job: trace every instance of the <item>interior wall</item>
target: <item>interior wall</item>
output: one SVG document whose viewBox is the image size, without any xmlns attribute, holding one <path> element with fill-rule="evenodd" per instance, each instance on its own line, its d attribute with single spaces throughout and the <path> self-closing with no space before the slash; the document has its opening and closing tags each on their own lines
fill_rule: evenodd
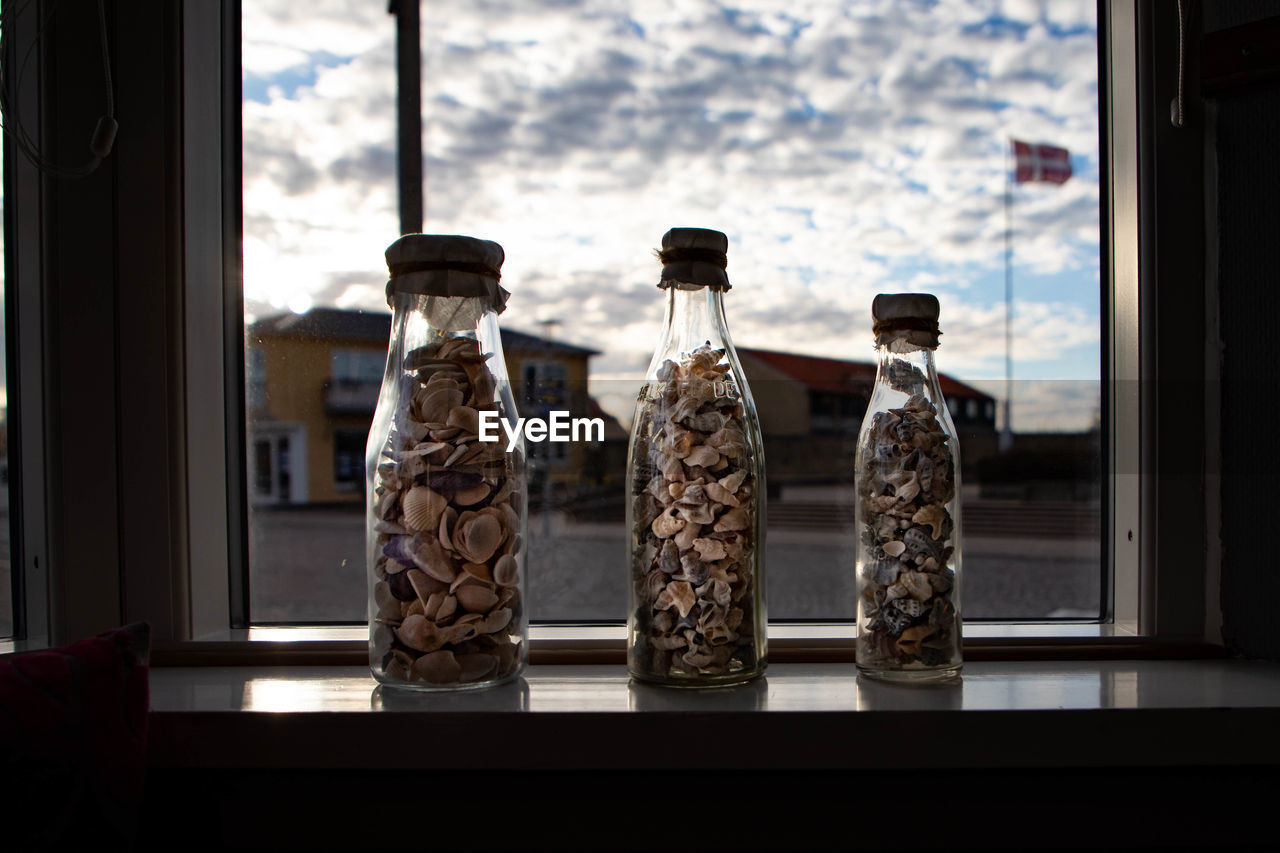
<svg viewBox="0 0 1280 853">
<path fill-rule="evenodd" d="M 1247 657 L 1280 659 L 1280 634 L 1277 630 L 1277 604 L 1280 600 L 1280 568 L 1270 553 L 1280 487 L 1280 457 L 1267 446 L 1280 415 L 1280 370 L 1273 349 L 1280 264 L 1280 159 L 1280 78 L 1221 90 L 1209 99 L 1206 137 L 1211 146 L 1213 171 L 1208 221 L 1217 227 L 1208 237 L 1214 244 L 1219 292 L 1219 319 L 1222 342 L 1221 431 L 1222 496 L 1221 505 L 1223 638 L 1233 651 Z M 1205 34 L 1280 16 L 1278 0 L 1216 0 L 1204 3 Z"/>
</svg>

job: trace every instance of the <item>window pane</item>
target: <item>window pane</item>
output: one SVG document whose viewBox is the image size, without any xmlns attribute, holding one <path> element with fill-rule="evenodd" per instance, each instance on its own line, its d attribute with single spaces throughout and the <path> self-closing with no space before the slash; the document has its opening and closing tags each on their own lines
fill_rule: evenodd
<svg viewBox="0 0 1280 853">
<path fill-rule="evenodd" d="M 651 249 L 672 225 L 705 225 L 731 236 L 728 319 L 762 416 L 769 479 L 768 600 L 773 619 L 850 619 L 853 612 L 852 455 L 874 372 L 869 307 L 876 292 L 930 291 L 942 300 L 942 387 L 962 437 L 965 609 L 968 618 L 1099 618 L 1101 582 L 1099 166 L 1096 4 L 1085 2 L 1041 4 L 836 2 L 479 4 L 432 2 L 422 32 L 427 231 L 485 236 L 506 247 L 505 350 L 525 416 L 559 408 L 606 419 L 603 441 L 534 445 L 530 502 L 531 613 L 536 619 L 621 619 L 624 613 L 623 478 L 631 409 L 659 332 L 663 305 Z M 350 478 L 352 452 L 372 413 L 387 334 L 382 251 L 397 234 L 394 20 L 377 4 L 271 2 L 244 4 L 245 290 L 250 399 L 251 579 L 253 621 L 365 618 L 361 490 Z M 1013 139 L 1031 144 L 1015 161 Z"/>
</svg>

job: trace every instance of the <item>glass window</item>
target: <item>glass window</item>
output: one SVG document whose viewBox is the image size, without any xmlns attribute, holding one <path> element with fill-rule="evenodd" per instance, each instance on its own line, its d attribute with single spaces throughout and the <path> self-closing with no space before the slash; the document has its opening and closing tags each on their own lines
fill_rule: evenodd
<svg viewBox="0 0 1280 853">
<path fill-rule="evenodd" d="M 657 4 L 595 0 L 573 5 L 513 5 L 500 14 L 461 0 L 436 4 L 423 34 L 423 122 L 428 232 L 482 235 L 505 246 L 504 284 L 514 293 L 503 319 L 509 368 L 528 416 L 553 404 L 609 418 L 604 443 L 563 445 L 537 458 L 530 504 L 531 611 L 537 619 L 618 621 L 623 616 L 622 482 L 631 409 L 663 318 L 652 248 L 672 225 L 709 225 L 730 235 L 729 323 L 761 411 L 769 475 L 768 592 L 771 618 L 784 620 L 852 618 L 852 448 L 874 375 L 869 305 L 878 291 L 929 290 L 941 298 L 943 391 L 963 434 L 966 614 L 975 619 L 1100 618 L 1101 552 L 1099 157 L 1096 3 L 1068 2 L 996 7 L 964 0 L 919 4 L 777 2 Z M 381 252 L 397 233 L 394 22 L 377 3 L 352 9 L 267 0 L 244 7 L 245 305 L 251 351 L 263 350 L 265 408 L 250 419 L 251 479 L 259 499 L 250 520 L 253 621 L 364 620 L 361 489 L 344 487 L 343 450 L 368 423 L 373 402 L 344 387 L 383 355 L 388 331 Z M 1028 152 L 1048 157 L 1062 149 L 1068 169 L 1026 169 Z"/>
</svg>

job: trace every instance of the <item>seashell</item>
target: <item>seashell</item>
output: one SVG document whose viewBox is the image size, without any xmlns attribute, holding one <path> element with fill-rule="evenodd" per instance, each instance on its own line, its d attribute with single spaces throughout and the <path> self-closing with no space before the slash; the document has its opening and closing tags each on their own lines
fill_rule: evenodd
<svg viewBox="0 0 1280 853">
<path fill-rule="evenodd" d="M 456 660 L 460 668 L 459 680 L 464 682 L 477 681 L 488 677 L 494 673 L 498 666 L 499 660 L 497 656 L 483 653 L 457 655 Z"/>
<path fill-rule="evenodd" d="M 728 555 L 723 542 L 717 540 L 703 539 L 694 539 L 693 548 L 696 549 L 700 558 L 705 561 L 711 561 L 723 559 Z"/>
<path fill-rule="evenodd" d="M 413 674 L 429 683 L 444 684 L 454 683 L 460 680 L 462 672 L 461 666 L 451 651 L 445 650 L 438 650 L 425 655 L 413 663 Z"/>
<path fill-rule="evenodd" d="M 377 607 L 376 617 L 386 619 L 398 619 L 402 616 L 401 603 L 393 594 L 389 583 L 385 581 L 380 581 L 375 584 L 374 593 L 375 603 Z"/>
<path fill-rule="evenodd" d="M 927 525 L 931 527 L 931 535 L 933 539 L 941 539 L 943 524 L 946 518 L 945 510 L 939 505 L 932 504 L 921 508 L 912 515 L 911 521 L 916 524 Z"/>
<path fill-rule="evenodd" d="M 713 447 L 705 445 L 701 445 L 694 448 L 687 456 L 684 461 L 688 466 L 700 466 L 705 467 L 716 463 L 720 458 L 720 453 Z"/>
<path fill-rule="evenodd" d="M 680 557 L 681 573 L 672 577 L 698 585 L 705 583 L 710 573 L 710 566 L 696 557 L 687 554 Z"/>
<path fill-rule="evenodd" d="M 952 589 L 954 582 L 954 573 L 949 568 L 942 571 L 928 575 L 929 581 L 934 590 L 940 593 L 945 593 Z"/>
<path fill-rule="evenodd" d="M 423 603 L 421 599 L 415 598 L 412 602 L 401 602 L 401 609 L 402 619 L 416 614 L 425 615 Z"/>
<path fill-rule="evenodd" d="M 427 484 L 434 490 L 443 494 L 452 494 L 462 489 L 473 487 L 484 480 L 481 474 L 469 471 L 446 470 L 431 471 L 428 475 Z"/>
<path fill-rule="evenodd" d="M 500 644 L 495 650 L 499 659 L 498 672 L 500 676 L 508 674 L 515 670 L 518 658 L 518 647 L 510 643 Z"/>
<path fill-rule="evenodd" d="M 430 594 L 424 605 L 423 614 L 427 618 L 434 621 L 437 620 L 439 608 L 447 595 L 444 591 Z"/>
<path fill-rule="evenodd" d="M 402 526 L 396 523 L 381 520 L 375 523 L 375 532 L 388 535 L 403 535 L 408 534 L 408 530 Z"/>
<path fill-rule="evenodd" d="M 677 506 L 677 513 L 680 517 L 691 523 L 700 525 L 712 523 L 715 519 L 710 506 L 706 504 L 692 506 Z"/>
<path fill-rule="evenodd" d="M 896 636 L 902 632 L 911 622 L 911 617 L 905 613 L 895 608 L 890 607 L 882 610 L 879 617 L 884 627 L 884 631 L 891 636 Z"/>
<path fill-rule="evenodd" d="M 457 490 L 453 496 L 453 501 L 456 505 L 465 507 L 477 504 L 489 496 L 491 489 L 488 484 L 482 482 L 474 486 L 469 488 Z"/>
<path fill-rule="evenodd" d="M 442 645 L 434 624 L 421 614 L 415 614 L 407 617 L 396 631 L 397 638 L 407 646 L 419 651 L 432 651 Z"/>
<path fill-rule="evenodd" d="M 677 498 L 677 503 L 688 505 L 699 505 L 707 503 L 707 496 L 704 487 L 701 483 L 689 483 L 685 484 L 671 484 L 675 486 L 679 485 L 684 487 L 677 496 L 673 491 L 673 496 Z"/>
<path fill-rule="evenodd" d="M 415 531 L 433 531 L 438 527 L 440 516 L 448 502 L 444 497 L 426 486 L 414 486 L 405 493 L 403 499 L 403 523 L 409 529 Z"/>
<path fill-rule="evenodd" d="M 464 585 L 457 589 L 455 595 L 459 603 L 467 610 L 473 613 L 486 613 L 498 603 L 498 596 L 493 590 L 483 586 L 475 585 Z"/>
<path fill-rule="evenodd" d="M 688 552 L 693 546 L 693 542 L 699 537 L 701 530 L 701 525 L 695 524 L 688 524 L 678 532 L 673 540 L 678 549 L 682 552 Z"/>
<path fill-rule="evenodd" d="M 431 456 L 450 447 L 447 443 L 434 441 L 430 442 L 424 442 L 415 444 L 412 448 L 405 450 L 402 456 L 405 461 L 413 457 L 417 457 L 421 460 L 426 457 Z"/>
<path fill-rule="evenodd" d="M 717 532 L 733 531 L 746 529 L 750 524 L 750 520 L 743 508 L 739 507 L 730 509 L 715 522 L 713 529 Z"/>
<path fill-rule="evenodd" d="M 457 598 L 453 595 L 446 595 L 440 603 L 435 618 L 438 623 L 442 623 L 452 619 L 457 610 L 458 603 Z"/>
<path fill-rule="evenodd" d="M 457 405 L 450 410 L 446 422 L 448 426 L 460 428 L 466 435 L 478 435 L 479 429 L 479 415 L 477 410 L 469 406 Z"/>
<path fill-rule="evenodd" d="M 900 574 L 897 583 L 902 585 L 907 591 L 911 598 L 921 601 L 929 599 L 933 594 L 933 588 L 929 580 L 929 575 L 921 572 L 905 571 Z"/>
<path fill-rule="evenodd" d="M 476 371 L 472 379 L 472 394 L 467 402 L 471 407 L 480 408 L 491 404 L 495 401 L 496 383 L 495 377 L 489 369 L 484 368 Z"/>
<path fill-rule="evenodd" d="M 451 506 L 446 508 L 442 514 L 438 530 L 438 538 L 442 548 L 450 551 L 454 550 L 450 535 L 458 516 L 457 510 Z"/>
<path fill-rule="evenodd" d="M 661 511 L 661 507 L 652 495 L 646 491 L 636 495 L 633 499 L 633 515 L 635 519 L 635 527 L 642 529 L 648 527 Z"/>
<path fill-rule="evenodd" d="M 519 553 L 522 545 L 522 537 L 518 534 L 512 536 L 505 547 L 504 555 L 515 555 Z"/>
<path fill-rule="evenodd" d="M 707 581 L 705 586 L 698 589 L 698 595 L 704 599 L 708 599 L 718 606 L 723 608 L 727 608 L 731 602 L 730 593 L 731 592 L 729 584 L 719 580 L 714 579 Z"/>
<path fill-rule="evenodd" d="M 512 555 L 504 555 L 495 562 L 492 574 L 494 582 L 501 587 L 508 587 L 515 586 L 518 582 L 518 567 L 517 560 Z"/>
<path fill-rule="evenodd" d="M 886 603 L 900 598 L 910 597 L 910 592 L 900 579 L 887 587 L 885 598 Z"/>
<path fill-rule="evenodd" d="M 746 471 L 741 469 L 719 480 L 719 485 L 731 493 L 736 493 L 743 483 L 747 475 Z"/>
<path fill-rule="evenodd" d="M 383 548 L 383 555 L 389 558 L 385 568 L 388 573 L 393 574 L 415 565 L 412 556 L 411 537 L 406 535 L 391 536 Z"/>
<path fill-rule="evenodd" d="M 442 547 L 437 537 L 431 533 L 418 533 L 412 539 L 412 559 L 416 566 L 432 577 L 445 583 L 450 583 L 457 577 L 453 562 Z"/>
<path fill-rule="evenodd" d="M 906 551 L 906 544 L 899 540 L 894 540 L 885 543 L 881 546 L 883 551 L 890 557 L 899 557 Z"/>
<path fill-rule="evenodd" d="M 893 601 L 892 606 L 913 618 L 918 617 L 929 608 L 919 600 L 901 598 Z"/>
<path fill-rule="evenodd" d="M 448 588 L 446 584 L 418 569 L 411 569 L 406 574 L 407 578 L 414 591 L 416 598 L 420 600 L 425 604 L 433 595 L 446 592 Z"/>
<path fill-rule="evenodd" d="M 653 607 L 658 610 L 667 610 L 674 606 L 682 618 L 688 616 L 689 612 L 696 603 L 696 596 L 690 583 L 681 581 L 676 581 L 667 585 L 657 597 Z"/>
<path fill-rule="evenodd" d="M 726 419 L 725 415 L 715 411 L 711 411 L 695 415 L 686 421 L 690 428 L 705 433 L 715 433 L 720 430 L 725 426 Z"/>
<path fill-rule="evenodd" d="M 874 564 L 872 572 L 872 580 L 877 584 L 881 586 L 888 586 L 892 584 L 897 580 L 901 567 L 901 563 L 896 560 L 881 560 Z"/>
<path fill-rule="evenodd" d="M 661 468 L 662 476 L 668 481 L 686 481 L 683 464 L 680 459 L 673 457 L 664 461 Z"/>
<path fill-rule="evenodd" d="M 683 636 L 679 634 L 664 633 L 650 638 L 649 642 L 656 648 L 670 651 L 686 647 L 688 643 L 687 639 Z"/>
<path fill-rule="evenodd" d="M 459 587 L 466 585 L 480 585 L 492 589 L 495 585 L 491 571 L 487 564 L 464 563 L 461 571 L 450 587 L 450 592 L 454 592 Z"/>
<path fill-rule="evenodd" d="M 903 539 L 907 552 L 913 555 L 923 554 L 929 556 L 940 556 L 940 545 L 931 538 L 923 527 L 915 526 L 905 531 Z"/>
<path fill-rule="evenodd" d="M 438 422 L 445 421 L 452 409 L 462 405 L 464 398 L 463 392 L 456 387 L 450 387 L 442 383 L 435 386 L 427 385 L 415 395 L 415 401 L 422 422 Z"/>
<path fill-rule="evenodd" d="M 661 539 L 669 539 L 682 530 L 687 523 L 685 519 L 676 517 L 669 511 L 665 511 L 652 522 L 651 528 L 654 535 Z"/>
<path fill-rule="evenodd" d="M 705 486 L 705 492 L 710 499 L 720 504 L 732 507 L 739 507 L 740 503 L 733 493 L 716 481 Z"/>
<path fill-rule="evenodd" d="M 506 538 L 507 532 L 503 528 L 500 513 L 466 511 L 459 516 L 451 535 L 452 543 L 456 552 L 469 562 L 486 563 Z"/>
<path fill-rule="evenodd" d="M 680 660 L 692 669 L 701 669 L 712 663 L 715 659 L 713 654 L 709 651 L 696 651 L 692 650 L 681 656 Z"/>
<path fill-rule="evenodd" d="M 482 634 L 491 634 L 503 630 L 512 622 L 513 612 L 510 608 L 493 609 L 483 620 L 477 623 L 477 631 Z"/>
<path fill-rule="evenodd" d="M 922 624 L 903 629 L 897 641 L 898 650 L 911 655 L 919 655 L 921 650 L 921 642 L 934 634 L 937 630 L 934 626 Z"/>
</svg>

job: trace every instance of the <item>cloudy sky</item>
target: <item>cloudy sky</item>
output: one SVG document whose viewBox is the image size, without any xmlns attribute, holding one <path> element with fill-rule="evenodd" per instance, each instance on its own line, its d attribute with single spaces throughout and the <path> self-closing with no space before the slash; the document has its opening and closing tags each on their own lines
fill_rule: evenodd
<svg viewBox="0 0 1280 853">
<path fill-rule="evenodd" d="M 1019 429 L 1087 427 L 1096 416 L 1099 368 L 1098 153 L 1095 2 L 1018 0 L 810 0 L 719 2 L 708 0 L 425 0 L 423 7 L 423 100 L 428 232 L 469 234 L 499 241 L 507 251 L 503 283 L 514 293 L 502 323 L 536 333 L 543 321 L 559 320 L 558 337 L 600 350 L 592 374 L 600 381 L 641 375 L 656 343 L 663 307 L 652 250 L 671 225 L 714 227 L 730 235 L 728 316 L 736 344 L 857 360 L 871 357 L 870 301 L 878 291 L 933 291 L 942 303 L 941 370 L 999 392 L 1004 374 L 1003 194 L 1010 137 L 1068 147 L 1077 176 L 1063 185 L 1028 184 L 1014 187 L 1015 376 L 1044 381 L 1020 389 L 1013 424 Z M 250 317 L 320 305 L 385 310 L 383 250 L 399 233 L 396 200 L 394 25 L 383 0 L 255 0 L 244 4 L 245 308 Z"/>
</svg>

